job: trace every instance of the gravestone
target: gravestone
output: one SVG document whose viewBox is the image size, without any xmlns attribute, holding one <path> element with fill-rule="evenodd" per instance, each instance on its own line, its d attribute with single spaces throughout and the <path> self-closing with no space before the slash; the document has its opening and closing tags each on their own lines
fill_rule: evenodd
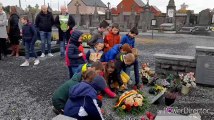
<svg viewBox="0 0 214 120">
<path fill-rule="evenodd" d="M 212 17 L 211 13 L 209 9 L 204 9 L 206 10 L 203 10 L 199 13 L 198 20 L 199 25 L 210 25 L 212 21 Z"/>
<path fill-rule="evenodd" d="M 92 16 L 92 27 L 97 27 L 99 24 L 99 17 L 97 7 L 97 3 L 95 1 L 95 7 L 94 14 Z"/>
<path fill-rule="evenodd" d="M 81 16 L 79 10 L 79 6 L 81 6 L 81 5 L 77 0 L 75 4 L 76 8 L 76 11 L 75 20 L 77 24 L 77 26 L 80 26 Z"/>
<path fill-rule="evenodd" d="M 214 56 L 206 56 L 198 55 L 197 58 L 196 74 L 196 82 L 200 84 L 212 85 L 213 87 L 214 83 Z"/>
<path fill-rule="evenodd" d="M 151 12 L 150 9 L 149 3 L 147 1 L 147 5 L 144 6 L 144 10 L 145 9 L 141 14 L 140 12 L 140 21 L 139 26 L 143 27 L 142 28 L 142 32 L 146 32 L 147 30 L 151 30 L 151 20 L 154 19 L 154 13 Z"/>
</svg>

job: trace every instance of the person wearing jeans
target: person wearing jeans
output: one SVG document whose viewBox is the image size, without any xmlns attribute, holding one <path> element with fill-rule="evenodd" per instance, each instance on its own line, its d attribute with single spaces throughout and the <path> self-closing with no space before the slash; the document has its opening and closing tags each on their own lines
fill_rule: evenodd
<svg viewBox="0 0 214 120">
<path fill-rule="evenodd" d="M 32 53 L 33 57 L 35 58 L 34 65 L 38 65 L 40 62 L 38 58 L 37 59 L 37 54 L 35 52 L 34 48 L 37 36 L 37 32 L 33 25 L 30 22 L 29 24 L 29 20 L 27 16 L 23 16 L 22 18 L 21 16 L 21 23 L 23 24 L 22 31 L 22 37 L 23 43 L 25 47 L 25 62 L 20 65 L 22 67 L 26 67 L 30 65 L 29 62 L 30 53 Z"/>
<path fill-rule="evenodd" d="M 53 55 L 51 53 L 51 37 L 52 27 L 54 24 L 54 19 L 52 13 L 48 11 L 48 7 L 46 5 L 42 5 L 41 8 L 41 12 L 37 15 L 36 19 L 35 24 L 38 29 L 40 34 L 42 46 L 41 44 L 41 50 L 42 52 L 41 57 L 45 57 L 45 47 L 46 49 L 45 44 L 47 43 L 48 52 L 48 56 L 52 57 Z"/>
<path fill-rule="evenodd" d="M 41 43 L 41 47 L 42 53 L 45 53 L 46 48 L 46 44 L 47 44 L 48 52 L 49 53 L 48 56 L 52 56 L 51 53 L 51 32 L 48 32 L 40 31 Z"/>
<path fill-rule="evenodd" d="M 73 16 L 67 13 L 67 9 L 66 6 L 61 6 L 61 14 L 56 16 L 55 21 L 55 25 L 58 29 L 59 36 L 60 46 L 60 53 L 62 58 L 66 57 L 65 56 L 65 43 L 68 42 L 68 41 L 70 37 L 70 32 L 75 25 L 75 21 L 73 17 L 71 17 Z"/>
</svg>

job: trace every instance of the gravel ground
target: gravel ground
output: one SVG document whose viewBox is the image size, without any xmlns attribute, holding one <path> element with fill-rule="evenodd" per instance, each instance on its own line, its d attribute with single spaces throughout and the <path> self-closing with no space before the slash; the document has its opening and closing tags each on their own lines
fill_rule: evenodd
<svg viewBox="0 0 214 120">
<path fill-rule="evenodd" d="M 18 67 L 24 61 L 24 57 L 14 58 L 9 57 L 0 62 L 0 106 L 0 120 L 9 120 L 13 119 L 18 120 L 23 119 L 48 120 L 54 117 L 56 115 L 52 112 L 51 99 L 52 95 L 55 89 L 61 84 L 68 79 L 67 69 L 64 64 L 64 61 L 60 59 L 59 54 L 60 53 L 56 53 L 54 57 L 42 59 L 40 66 L 32 66 L 25 68 Z M 162 53 L 184 55 L 191 55 L 191 56 L 195 54 L 195 46 L 214 46 L 214 38 L 210 37 L 203 36 L 199 36 L 172 34 L 155 34 L 153 41 L 149 32 L 140 36 L 137 40 L 137 46 L 140 50 L 140 62 L 149 62 L 153 68 L 154 64 L 154 59 L 153 54 L 158 53 Z M 199 109 L 201 108 L 209 110 L 208 113 L 201 113 L 202 117 L 202 120 L 214 120 L 214 88 L 205 87 L 199 86 L 188 95 L 179 97 L 173 106 L 182 109 L 188 108 L 195 109 Z M 117 120 L 121 119 L 117 114 L 112 111 L 112 107 L 115 103 L 116 99 L 105 98 L 103 102 L 103 107 L 105 111 L 105 115 L 104 115 L 107 120 Z M 153 105 L 148 109 L 154 113 L 158 110 L 163 110 L 166 106 L 162 105 Z M 127 115 L 124 119 L 140 119 L 141 115 L 137 116 Z"/>
</svg>

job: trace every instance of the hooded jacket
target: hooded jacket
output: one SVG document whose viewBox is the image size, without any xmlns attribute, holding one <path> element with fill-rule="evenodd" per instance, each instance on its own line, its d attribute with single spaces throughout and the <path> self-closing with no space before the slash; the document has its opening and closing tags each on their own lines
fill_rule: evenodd
<svg viewBox="0 0 214 120">
<path fill-rule="evenodd" d="M 69 96 L 68 97 L 69 89 L 69 88 L 79 83 L 79 81 L 80 83 L 82 79 L 82 75 L 81 73 L 77 73 L 76 75 L 75 73 L 71 79 L 67 81 L 58 88 L 56 90 L 53 95 L 52 100 L 53 105 L 56 109 L 61 110 L 59 109 L 64 109 L 66 103 Z"/>
<path fill-rule="evenodd" d="M 116 34 L 114 34 L 110 31 L 108 35 L 105 36 L 104 41 L 105 46 L 104 51 L 104 52 L 108 52 L 113 46 L 120 43 L 120 35 L 118 34 L 114 35 Z M 107 43 L 109 46 L 110 47 L 106 47 Z"/>
<path fill-rule="evenodd" d="M 135 48 L 135 38 L 130 37 L 127 33 L 126 35 L 123 36 L 121 40 L 120 44 L 122 44 L 122 45 L 126 43 L 128 44 L 133 48 Z"/>
<path fill-rule="evenodd" d="M 83 33 L 79 31 L 75 31 L 73 32 L 72 33 L 72 34 L 70 38 L 70 42 L 67 55 L 68 55 L 70 62 L 70 66 L 73 67 L 77 67 L 81 64 L 84 64 L 85 62 L 84 58 L 81 56 L 78 55 L 82 52 L 79 50 L 79 47 L 81 43 L 78 41 L 80 37 Z"/>
<path fill-rule="evenodd" d="M 82 82 L 74 86 L 69 89 L 69 98 L 66 104 L 64 111 L 64 115 L 69 116 L 75 118 L 79 120 L 103 120 L 103 119 L 100 108 L 98 106 L 96 98 L 97 98 L 97 93 L 95 89 L 88 83 L 84 82 Z"/>
<path fill-rule="evenodd" d="M 102 62 L 108 62 L 112 60 L 116 60 L 115 59 L 118 53 L 119 54 L 120 53 L 120 49 L 122 45 L 123 44 L 116 44 L 118 45 L 114 45 L 108 52 L 106 52 L 104 56 L 106 57 L 104 57 L 105 61 Z"/>
</svg>

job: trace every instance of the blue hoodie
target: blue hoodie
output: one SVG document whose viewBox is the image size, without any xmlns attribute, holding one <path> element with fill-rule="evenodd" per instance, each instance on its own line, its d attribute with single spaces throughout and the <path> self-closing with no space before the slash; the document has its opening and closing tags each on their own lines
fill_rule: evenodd
<svg viewBox="0 0 214 120">
<path fill-rule="evenodd" d="M 95 89 L 88 83 L 84 82 L 82 82 L 74 86 L 69 89 L 69 98 L 65 106 L 64 111 L 64 115 L 69 116 L 75 118 L 79 120 L 102 120 L 103 118 L 99 107 L 98 106 L 96 98 L 97 98 L 97 93 Z"/>
<path fill-rule="evenodd" d="M 113 46 L 109 51 L 105 53 L 105 59 L 104 57 L 105 61 L 102 62 L 108 62 L 112 60 L 115 60 L 116 56 L 116 55 L 120 53 L 120 49 L 122 45 L 123 44 L 117 44 Z"/>
<path fill-rule="evenodd" d="M 121 43 L 119 44 L 123 44 L 122 45 L 126 43 L 128 44 L 133 48 L 135 48 L 135 38 L 130 37 L 127 33 L 126 35 L 123 36 L 121 40 Z"/>
</svg>

